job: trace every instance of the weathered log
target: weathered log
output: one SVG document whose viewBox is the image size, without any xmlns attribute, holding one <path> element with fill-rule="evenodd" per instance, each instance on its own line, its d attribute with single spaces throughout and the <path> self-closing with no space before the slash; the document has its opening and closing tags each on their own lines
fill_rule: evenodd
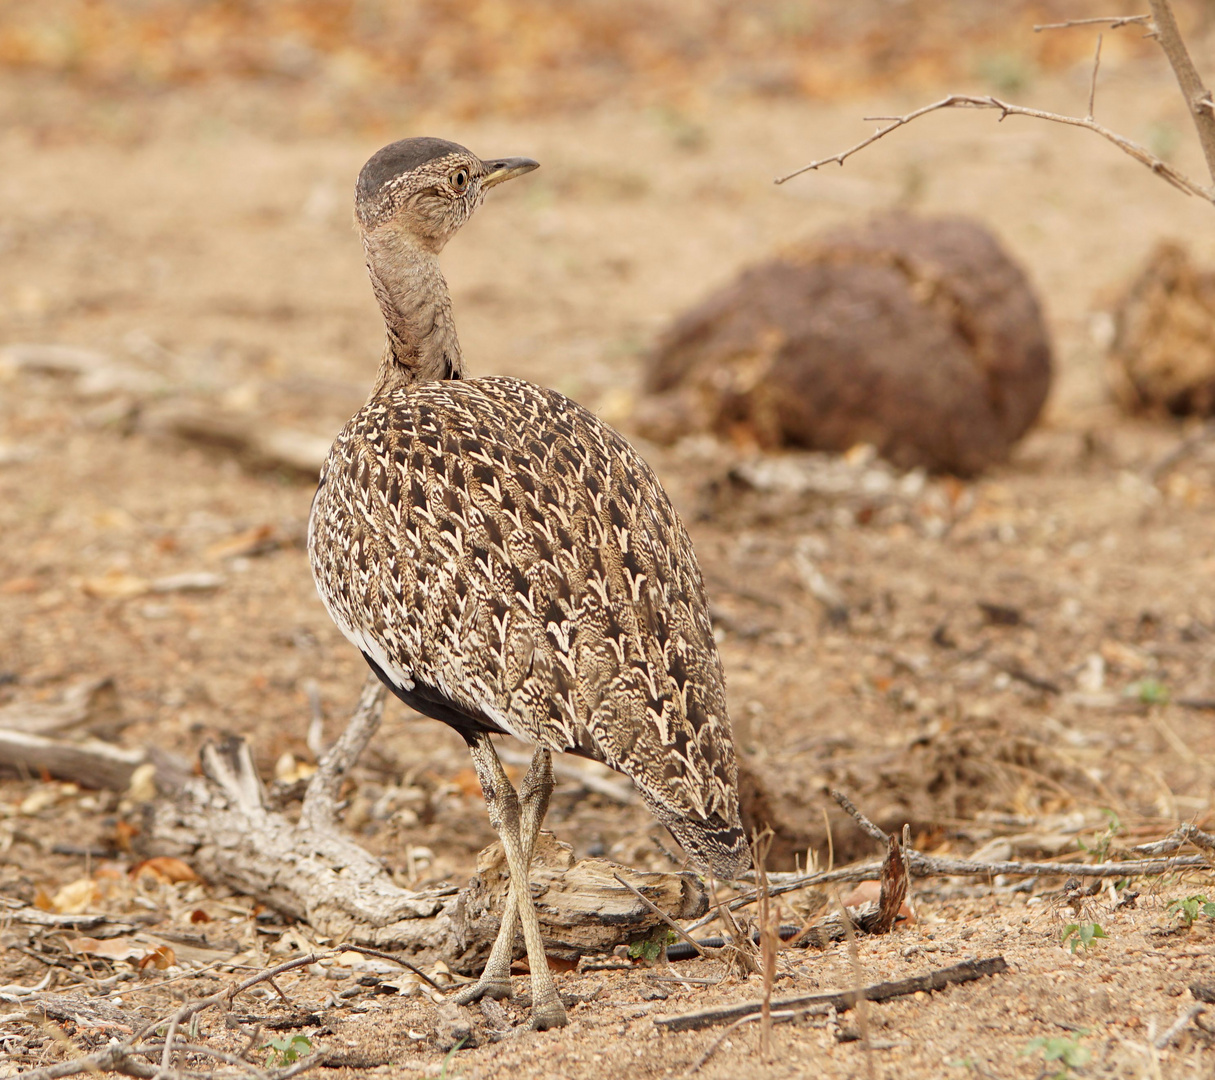
<svg viewBox="0 0 1215 1080">
<path fill-rule="evenodd" d="M 311 433 L 283 428 L 270 428 L 247 418 L 198 403 L 177 402 L 145 411 L 140 418 L 140 429 L 151 436 L 184 441 L 211 448 L 233 456 L 255 469 L 280 469 L 315 482 L 330 447 L 331 439 Z"/>
<path fill-rule="evenodd" d="M 122 709 L 113 680 L 109 678 L 87 680 L 67 689 L 57 702 L 15 702 L 0 708 L 0 729 L 43 735 L 70 730 L 83 729 L 95 735 L 111 735 L 122 726 Z"/>
<path fill-rule="evenodd" d="M 247 745 L 237 738 L 203 748 L 203 776 L 186 781 L 177 797 L 148 804 L 138 843 L 143 854 L 170 854 L 186 859 L 203 878 L 255 898 L 336 940 L 442 958 L 457 971 L 477 971 L 496 937 L 507 880 L 497 843 L 479 857 L 479 875 L 455 896 L 450 889 L 414 892 L 398 887 L 383 864 L 339 831 L 333 803 L 340 778 L 375 731 L 383 703 L 382 686 L 369 680 L 352 723 L 311 780 L 298 826 L 268 806 Z M 611 877 L 618 872 L 673 918 L 693 918 L 707 911 L 707 893 L 701 880 L 691 873 L 639 873 L 602 860 L 573 861 L 569 848 L 541 835 L 532 880 L 546 946 L 554 956 L 570 960 L 650 936 L 661 920 Z"/>
<path fill-rule="evenodd" d="M 541 832 L 536 844 L 531 877 L 532 893 L 544 935 L 547 955 L 575 962 L 580 956 L 611 951 L 617 945 L 649 935 L 661 921 L 613 877 L 618 873 L 672 919 L 695 919 L 707 912 L 707 894 L 701 880 L 692 873 L 643 873 L 600 859 L 574 860 L 572 849 L 547 832 Z M 510 880 L 501 844 L 496 841 L 478 855 L 478 874 L 459 894 L 455 906 L 458 941 L 464 948 L 453 966 L 460 970 L 480 970 L 501 924 L 499 916 Z M 523 938 L 518 934 L 517 952 L 523 954 Z"/>
<path fill-rule="evenodd" d="M 72 781 L 91 788 L 106 788 L 119 791 L 125 790 L 135 769 L 148 760 L 147 751 L 124 749 L 93 739 L 75 742 L 17 731 L 0 729 L 0 768 L 36 776 L 45 775 Z"/>
</svg>

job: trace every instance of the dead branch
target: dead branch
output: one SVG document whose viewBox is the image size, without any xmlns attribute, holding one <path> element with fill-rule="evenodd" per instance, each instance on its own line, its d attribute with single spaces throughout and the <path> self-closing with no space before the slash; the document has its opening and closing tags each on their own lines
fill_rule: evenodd
<svg viewBox="0 0 1215 1080">
<path fill-rule="evenodd" d="M 107 734 L 121 724 L 121 710 L 113 678 L 88 679 L 67 689 L 58 702 L 17 702 L 0 708 L 0 729 L 39 735 L 44 735 L 82 728 L 95 735 Z"/>
<path fill-rule="evenodd" d="M 931 112 L 951 108 L 993 109 L 1000 113 L 1000 122 L 1010 116 L 1024 116 L 1087 129 L 1109 141 L 1184 193 L 1215 203 L 1215 188 L 1201 184 L 1162 160 L 1144 147 L 1096 122 L 1093 113 L 1102 42 L 1099 35 L 1094 61 L 1087 117 L 1078 117 L 1019 106 L 990 96 L 953 94 L 901 116 L 865 118 L 869 120 L 890 121 L 865 139 L 842 152 L 813 162 L 776 179 L 776 185 L 830 163 L 843 164 L 847 158 L 910 122 Z M 1034 26 L 1035 31 L 1093 24 L 1109 24 L 1110 29 L 1132 24 L 1149 25 L 1149 35 L 1159 42 L 1173 70 L 1198 133 L 1211 177 L 1215 180 L 1215 103 L 1197 71 L 1185 45 L 1168 0 L 1149 0 L 1151 16 L 1103 17 Z"/>
<path fill-rule="evenodd" d="M 830 789 L 829 793 L 841 808 L 856 820 L 861 829 L 883 846 L 887 845 L 890 839 L 885 832 L 862 813 L 845 793 L 836 789 Z"/>
<path fill-rule="evenodd" d="M 1199 1015 L 1206 1011 L 1206 1006 L 1200 1003 L 1191 1006 L 1183 1012 L 1171 1026 L 1161 1035 L 1155 1041 L 1154 1045 L 1157 1050 L 1165 1050 L 1177 1040 L 1188 1025 Z"/>
<path fill-rule="evenodd" d="M 313 926 L 319 933 L 361 945 L 441 956 L 458 972 L 476 971 L 496 936 L 509 878 L 500 845 L 494 844 L 479 856 L 477 876 L 455 896 L 450 888 L 415 893 L 398 886 L 385 866 L 343 833 L 337 821 L 337 797 L 344 777 L 378 727 L 385 696 L 379 681 L 369 677 L 350 724 L 309 781 L 298 825 L 269 808 L 248 747 L 238 739 L 203 748 L 203 777 L 186 780 L 174 798 L 149 804 L 139 844 L 146 854 L 172 854 L 187 859 L 201 877 L 257 899 Z M 537 845 L 533 878 L 537 907 L 551 954 L 571 961 L 648 935 L 660 922 L 651 905 L 668 918 L 689 919 L 704 914 L 708 901 L 702 882 L 690 873 L 641 873 L 601 860 L 574 861 L 570 849 L 543 833 Z M 615 883 L 615 872 L 627 879 L 626 889 Z M 645 893 L 643 905 L 631 893 Z"/>
<path fill-rule="evenodd" d="M 132 750 L 124 749 L 93 739 L 78 743 L 19 731 L 0 729 L 0 767 L 34 776 L 45 774 L 78 783 L 91 788 L 100 787 L 121 791 L 126 789 L 136 768 L 149 759 L 144 749 Z"/>
<path fill-rule="evenodd" d="M 1168 0 L 1149 0 L 1155 37 L 1172 67 L 1197 131 L 1210 174 L 1215 179 L 1215 114 L 1213 110 L 1211 93 L 1204 85 L 1186 47 Z"/>
<path fill-rule="evenodd" d="M 859 1000 L 879 1002 L 923 991 L 928 992 L 1008 971 L 1008 966 L 1002 955 L 991 958 L 968 961 L 946 968 L 934 970 L 923 975 L 895 981 L 874 984 L 853 990 L 828 992 L 811 995 L 772 1000 L 773 1019 L 783 1019 L 824 1013 L 833 1008 L 837 1011 L 846 1011 L 853 1008 Z M 697 1030 L 723 1023 L 729 1023 L 762 1011 L 762 1000 L 755 1000 L 735 1005 L 670 1016 L 655 1017 L 654 1023 L 659 1027 L 671 1031 Z"/>
<path fill-rule="evenodd" d="M 999 112 L 1001 121 L 1010 116 L 1024 116 L 1083 128 L 1103 137 L 1184 193 L 1215 203 L 1215 189 L 1204 186 L 1173 167 L 1137 143 L 1105 127 L 1089 117 L 1077 117 L 1019 106 L 994 97 L 951 94 L 942 99 L 899 117 L 870 117 L 869 120 L 890 120 L 888 124 L 845 151 L 813 162 L 778 178 L 774 182 L 778 185 L 804 173 L 832 163 L 843 164 L 846 159 L 899 128 L 929 113 L 950 108 L 991 109 Z"/>
<path fill-rule="evenodd" d="M 373 674 L 368 674 L 355 711 L 344 732 L 330 750 L 320 759 L 317 771 L 309 781 L 302 804 L 300 819 L 301 827 L 320 830 L 332 829 L 336 822 L 337 804 L 341 783 L 380 726 L 387 691 L 383 683 Z"/>
<path fill-rule="evenodd" d="M 1150 856 L 1160 855 L 1175 851 L 1187 843 L 1204 850 L 1215 852 L 1215 835 L 1204 831 L 1189 823 L 1183 823 L 1168 837 L 1160 841 L 1136 846 L 1130 849 L 1133 853 Z"/>
</svg>

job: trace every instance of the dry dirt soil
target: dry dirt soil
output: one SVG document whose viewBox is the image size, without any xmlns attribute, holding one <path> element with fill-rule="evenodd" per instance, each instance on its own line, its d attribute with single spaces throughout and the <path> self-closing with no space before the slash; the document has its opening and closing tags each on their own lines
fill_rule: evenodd
<svg viewBox="0 0 1215 1080">
<path fill-rule="evenodd" d="M 865 135 L 863 116 L 907 110 L 948 87 L 823 104 L 792 95 L 720 94 L 661 108 L 609 102 L 571 114 L 462 119 L 434 107 L 389 114 L 382 130 L 310 130 L 292 84 L 220 83 L 98 102 L 77 86 L 7 74 L 0 82 L 0 344 L 63 344 L 100 352 L 117 375 L 107 381 L 0 361 L 0 706 L 53 701 L 84 679 L 113 678 L 123 714 L 108 736 L 127 748 L 155 745 L 192 761 L 204 741 L 237 732 L 249 739 L 268 780 L 312 763 L 310 686 L 319 696 L 324 742 L 336 737 L 362 683 L 363 665 L 320 608 L 301 542 L 313 484 L 302 474 L 171 433 L 182 408 L 242 432 L 289 431 L 323 445 L 364 398 L 383 335 L 349 219 L 352 178 L 380 144 L 410 132 L 449 136 L 486 155 L 530 154 L 542 169 L 496 193 L 444 255 L 465 353 L 474 373 L 507 373 L 555 386 L 628 431 L 647 346 L 676 313 L 785 240 L 890 207 L 971 214 L 993 230 L 1038 288 L 1056 344 L 1056 384 L 1044 416 L 1008 465 L 975 480 L 888 476 L 860 452 L 829 467 L 790 456 L 791 476 L 836 467 L 844 477 L 836 494 L 741 483 L 756 472 L 750 449 L 693 439 L 668 450 L 640 443 L 687 519 L 714 602 L 738 748 L 785 830 L 779 869 L 828 860 L 826 784 L 844 788 L 883 826 L 911 823 L 916 846 L 940 854 L 1083 859 L 1165 836 L 1178 821 L 1210 819 L 1215 765 L 1215 672 L 1215 443 L 1154 469 L 1188 434 L 1179 422 L 1124 418 L 1110 402 L 1103 365 L 1110 301 L 1161 237 L 1180 237 L 1201 261 L 1215 263 L 1213 213 L 1086 132 L 986 114 L 936 114 L 834 169 L 775 188 L 772 177 Z M 778 995 L 918 974 L 969 957 L 1006 956 L 1011 971 L 980 982 L 868 1008 L 868 1051 L 852 1017 L 779 1026 L 765 1058 L 754 1024 L 730 1033 L 698 1076 L 1190 1077 L 1215 1072 L 1215 1011 L 1198 1016 L 1168 1048 L 1153 1043 L 1215 980 L 1211 917 L 1184 928 L 1169 901 L 1215 891 L 1209 872 L 1136 880 L 1137 903 L 1116 908 L 1109 890 L 1088 898 L 1079 914 L 1057 902 L 1061 878 L 916 881 L 916 923 L 885 938 L 780 955 Z M 115 984 L 146 952 L 69 954 L 69 935 L 5 928 L 0 983 L 96 993 L 98 981 L 142 1019 L 310 944 L 309 933 L 205 883 L 129 877 L 134 796 L 28 776 L 0 781 L 0 890 L 10 901 L 141 916 L 152 941 L 177 942 L 167 971 L 153 963 Z M 376 993 L 349 963 L 283 978 L 281 990 L 312 1017 L 298 1030 L 329 1055 L 323 1076 L 683 1077 L 721 1032 L 660 1034 L 655 1016 L 756 997 L 760 988 L 707 960 L 675 965 L 684 985 L 657 968 L 559 973 L 574 1023 L 564 1031 L 493 1038 L 477 1012 L 477 1043 L 448 1061 L 426 996 Z M 408 884 L 467 880 L 491 834 L 465 749 L 454 734 L 396 705 L 354 780 L 345 824 Z M 1161 63 L 1109 56 L 1097 105 L 1105 121 L 1202 175 L 1180 100 Z M 669 870 L 670 845 L 645 813 L 565 782 L 547 822 L 577 853 Z M 39 1016 L 17 998 L 0 1007 L 0 1071 L 53 1063 L 102 1044 L 112 1030 Z M 1020 99 L 1083 114 L 1087 65 L 1028 80 Z M 877 853 L 831 808 L 835 860 Z M 235 1052 L 244 1040 L 211 1011 L 194 1038 Z M 1107 935 L 1074 954 L 1059 941 L 1067 923 L 1098 923 Z M 841 593 L 849 617 L 832 620 L 810 586 L 817 571 Z M 272 994 L 247 1006 L 247 1024 L 292 1012 Z M 823 898 L 784 896 L 781 918 L 796 922 Z"/>
</svg>

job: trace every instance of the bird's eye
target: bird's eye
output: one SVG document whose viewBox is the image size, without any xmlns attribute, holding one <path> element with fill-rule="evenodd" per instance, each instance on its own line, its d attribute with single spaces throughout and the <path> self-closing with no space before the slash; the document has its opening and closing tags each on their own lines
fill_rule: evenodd
<svg viewBox="0 0 1215 1080">
<path fill-rule="evenodd" d="M 451 175 L 450 180 L 452 185 L 458 192 L 462 192 L 467 186 L 470 178 L 467 170 L 463 168 L 459 168 Z"/>
</svg>

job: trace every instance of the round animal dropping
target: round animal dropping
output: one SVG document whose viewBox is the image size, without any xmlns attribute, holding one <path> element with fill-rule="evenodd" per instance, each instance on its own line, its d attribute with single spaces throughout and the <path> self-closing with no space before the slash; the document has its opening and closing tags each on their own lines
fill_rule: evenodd
<svg viewBox="0 0 1215 1080">
<path fill-rule="evenodd" d="M 460 145 L 434 138 L 409 138 L 380 149 L 363 167 L 356 186 L 356 217 L 372 285 L 386 324 L 386 343 L 371 397 L 339 434 L 324 466 L 310 516 L 308 549 L 318 591 L 331 616 L 391 692 L 419 712 L 449 724 L 466 739 L 509 868 L 510 885 L 498 935 L 481 978 L 455 998 L 463 1005 L 484 997 L 508 997 L 516 921 L 521 924 L 531 971 L 534 1027 L 544 1030 L 567 1022 L 544 951 L 528 883 L 532 852 L 552 791 L 551 751 L 566 751 L 604 763 L 631 778 L 647 805 L 699 865 L 733 878 L 751 862 L 739 811 L 737 771 L 720 665 L 700 571 L 690 540 L 653 471 L 623 437 L 583 407 L 554 391 L 509 377 L 468 378 L 437 256 L 492 188 L 538 167 L 530 158 L 481 159 Z M 513 789 L 490 740 L 507 733 L 535 744 L 534 758 L 518 792 Z"/>
<path fill-rule="evenodd" d="M 898 468 L 924 468 L 970 476 L 1007 459 L 1015 444 L 1035 423 L 1051 387 L 1052 353 L 1047 326 L 1028 278 L 983 225 L 960 217 L 925 218 L 891 212 L 862 225 L 846 225 L 797 244 L 752 267 L 676 319 L 653 348 L 647 371 L 647 396 L 633 419 L 645 436 L 668 444 L 694 431 L 710 431 L 744 446 L 842 452 L 868 443 Z"/>
</svg>

